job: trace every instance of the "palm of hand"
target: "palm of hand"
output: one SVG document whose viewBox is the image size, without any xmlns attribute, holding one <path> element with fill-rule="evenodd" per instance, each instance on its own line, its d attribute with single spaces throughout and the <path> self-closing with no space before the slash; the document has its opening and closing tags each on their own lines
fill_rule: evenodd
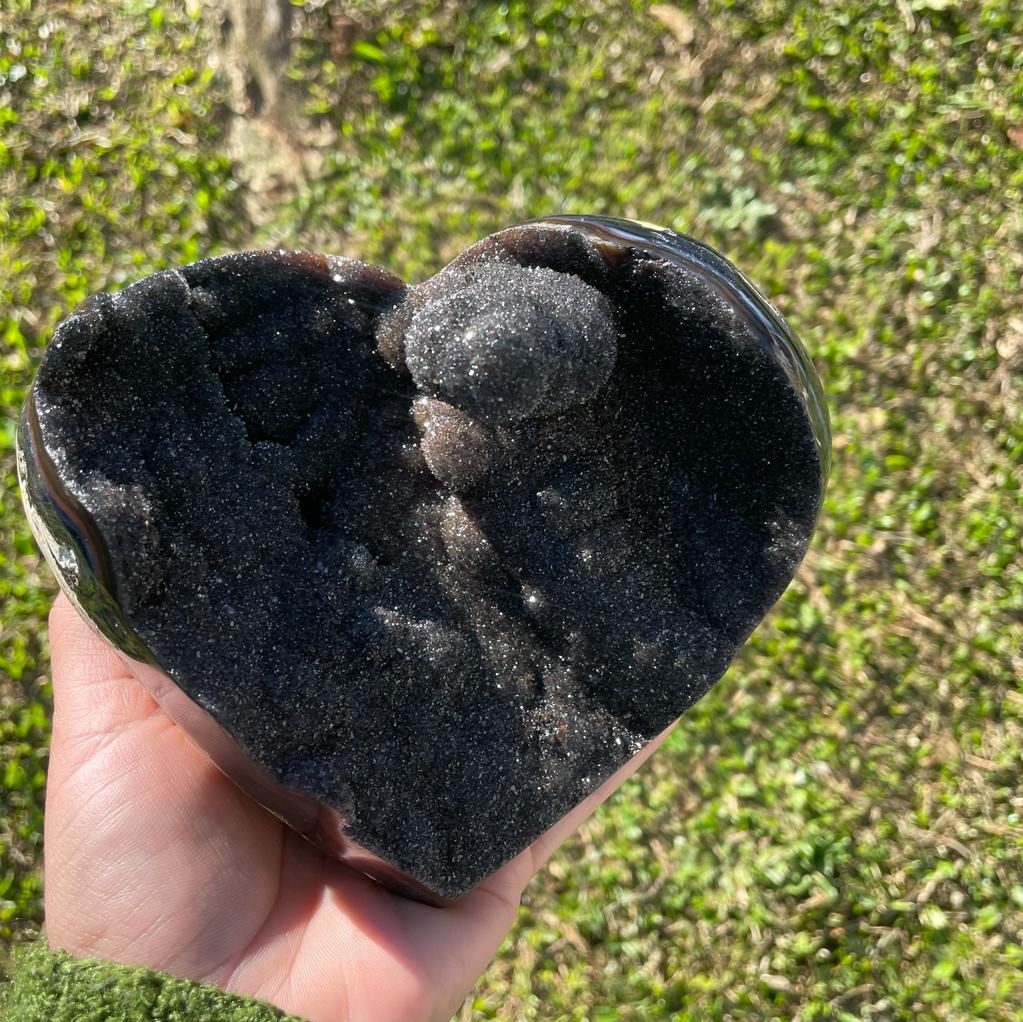
<svg viewBox="0 0 1023 1022">
<path fill-rule="evenodd" d="M 76 953 L 147 966 L 261 998 L 314 1022 L 448 1019 L 483 970 L 514 920 L 521 891 L 537 868 L 578 824 L 654 750 L 655 741 L 573 813 L 454 906 L 439 910 L 396 896 L 326 856 L 237 789 L 190 742 L 116 657 L 61 597 L 51 615 L 55 708 L 46 807 L 46 921 L 49 944 Z"/>
</svg>

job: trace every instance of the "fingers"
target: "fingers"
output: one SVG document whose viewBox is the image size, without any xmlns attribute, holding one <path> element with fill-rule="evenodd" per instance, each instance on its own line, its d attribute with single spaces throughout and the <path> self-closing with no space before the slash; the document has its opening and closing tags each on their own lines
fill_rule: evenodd
<svg viewBox="0 0 1023 1022">
<path fill-rule="evenodd" d="M 563 817 L 528 847 L 445 912 L 452 916 L 459 917 L 479 935 L 481 948 L 490 944 L 495 952 L 505 932 L 513 923 L 522 894 L 533 877 L 563 843 L 630 777 L 635 773 L 667 738 L 675 723 L 652 740 L 587 798 Z"/>
<path fill-rule="evenodd" d="M 647 745 L 585 800 L 567 814 L 521 853 L 453 905 L 439 910 L 401 899 L 394 899 L 391 904 L 404 920 L 406 933 L 418 933 L 422 938 L 418 959 L 420 976 L 430 976 L 430 988 L 436 1008 L 433 1018 L 449 1018 L 477 977 L 487 966 L 515 920 L 522 893 L 531 879 L 562 843 L 618 788 L 639 769 L 670 734 L 670 726 Z"/>
<path fill-rule="evenodd" d="M 645 746 L 589 796 L 546 831 L 527 848 L 481 885 L 507 900 L 517 901 L 532 878 L 566 840 L 628 779 L 637 772 L 667 738 L 674 727 L 674 723 Z"/>
<path fill-rule="evenodd" d="M 561 845 L 627 780 L 636 773 L 668 737 L 677 722 L 673 722 L 670 726 L 652 740 L 587 798 L 542 835 L 526 850 L 529 854 L 531 871 L 526 882 L 541 868 Z"/>
</svg>

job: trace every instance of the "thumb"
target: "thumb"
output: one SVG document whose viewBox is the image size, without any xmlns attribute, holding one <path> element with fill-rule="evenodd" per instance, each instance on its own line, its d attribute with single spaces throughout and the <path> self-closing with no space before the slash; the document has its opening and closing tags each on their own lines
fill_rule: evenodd
<svg viewBox="0 0 1023 1022">
<path fill-rule="evenodd" d="M 156 712 L 159 706 L 117 654 L 80 616 L 62 592 L 51 609 L 49 620 L 54 706 L 54 743 L 70 741 L 77 745 L 98 740 Z"/>
</svg>

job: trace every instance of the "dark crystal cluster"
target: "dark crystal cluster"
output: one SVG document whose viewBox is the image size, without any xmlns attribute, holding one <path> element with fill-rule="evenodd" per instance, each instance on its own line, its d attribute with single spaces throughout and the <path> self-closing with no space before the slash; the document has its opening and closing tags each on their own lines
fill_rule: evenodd
<svg viewBox="0 0 1023 1022">
<path fill-rule="evenodd" d="M 246 755 L 281 786 L 306 794 L 341 815 L 347 836 L 441 899 L 460 896 L 555 822 L 711 687 L 788 582 L 805 551 L 818 514 L 827 467 L 827 427 L 814 370 L 777 315 L 727 262 L 688 238 L 601 218 L 553 218 L 504 231 L 476 244 L 426 283 L 410 287 L 381 269 L 346 259 L 275 252 L 221 257 L 156 274 L 116 294 L 95 296 L 59 328 L 36 377 L 21 435 L 24 482 L 35 525 L 66 587 L 120 649 L 154 664 L 225 729 Z"/>
</svg>

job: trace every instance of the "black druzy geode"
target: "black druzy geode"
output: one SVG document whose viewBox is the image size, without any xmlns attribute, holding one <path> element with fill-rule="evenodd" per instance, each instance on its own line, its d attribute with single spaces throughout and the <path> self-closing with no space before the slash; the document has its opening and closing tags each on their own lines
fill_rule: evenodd
<svg viewBox="0 0 1023 1022">
<path fill-rule="evenodd" d="M 227 256 L 156 274 L 116 294 L 93 297 L 58 329 L 35 379 L 19 435 L 22 484 L 39 541 L 81 610 L 133 661 L 154 665 L 222 727 L 268 781 L 330 809 L 348 841 L 382 859 L 425 897 L 456 898 L 528 844 L 706 692 L 789 581 L 806 549 L 821 502 L 830 441 L 818 381 L 802 349 L 766 301 L 721 256 L 681 235 L 602 217 L 555 217 L 506 230 L 475 245 L 424 285 L 409 286 L 382 270 L 346 259 L 275 252 Z"/>
</svg>

